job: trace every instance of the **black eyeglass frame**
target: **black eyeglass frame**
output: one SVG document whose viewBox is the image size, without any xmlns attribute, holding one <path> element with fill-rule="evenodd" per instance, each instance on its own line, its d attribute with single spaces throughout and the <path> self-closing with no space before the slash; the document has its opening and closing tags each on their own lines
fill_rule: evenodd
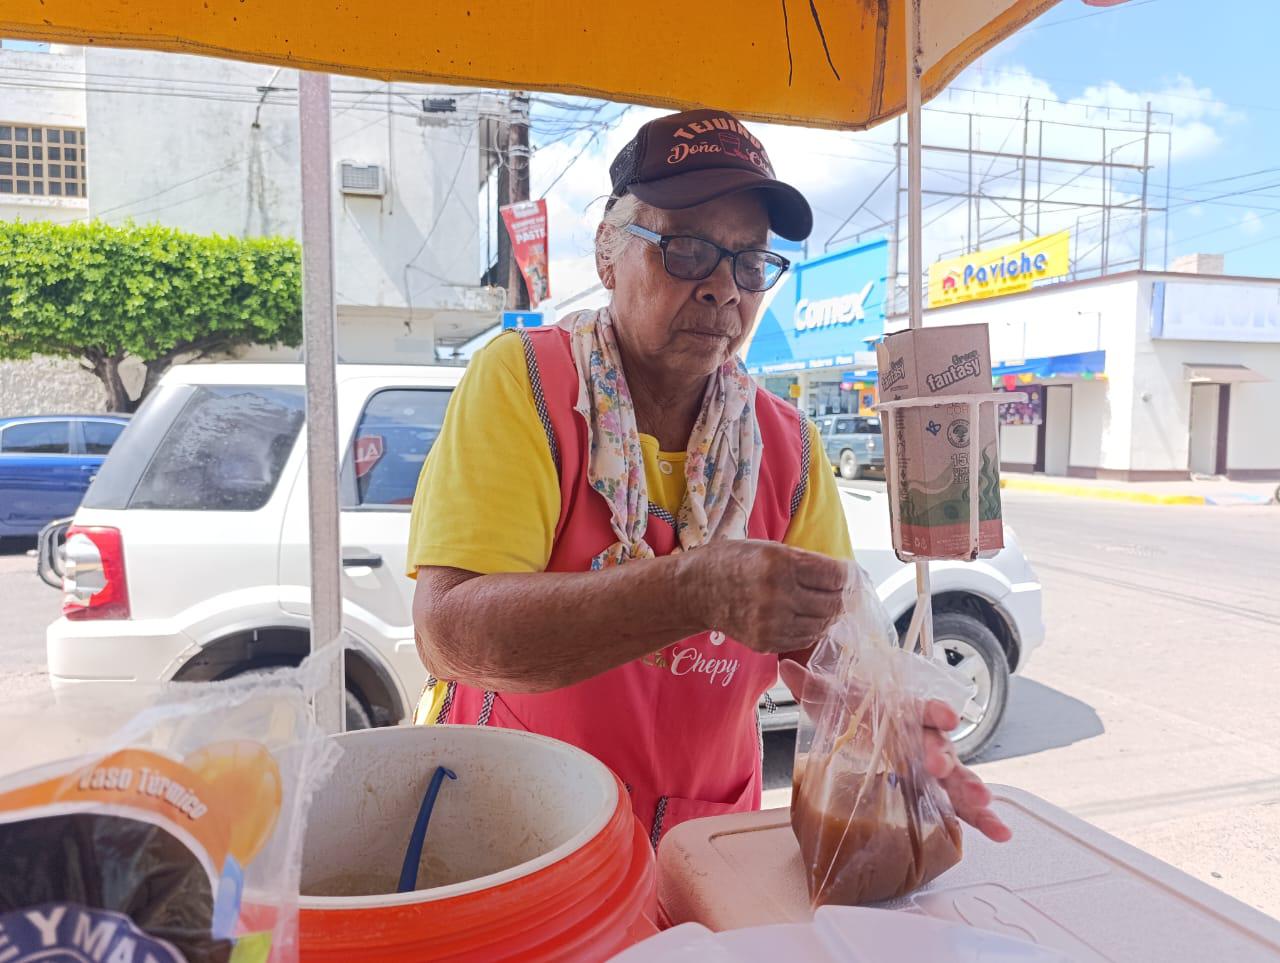
<svg viewBox="0 0 1280 963">
<path fill-rule="evenodd" d="M 735 251 L 724 248 L 705 238 L 689 235 L 662 235 L 636 224 L 626 227 L 627 232 L 661 249 L 663 260 L 663 265 L 668 274 L 681 280 L 696 281 L 704 280 L 712 275 L 722 261 L 728 258 L 731 263 L 731 274 L 736 285 L 742 290 L 754 293 L 762 293 L 774 287 L 791 266 L 791 261 L 785 257 L 767 249 L 753 248 Z M 694 240 L 710 246 L 718 252 L 719 256 L 706 273 L 698 277 L 686 277 L 673 273 L 667 263 L 667 250 L 670 242 L 678 239 Z M 752 288 L 743 284 L 737 274 L 737 257 L 745 254 L 762 254 L 774 259 L 780 269 L 770 282 L 763 288 Z"/>
</svg>

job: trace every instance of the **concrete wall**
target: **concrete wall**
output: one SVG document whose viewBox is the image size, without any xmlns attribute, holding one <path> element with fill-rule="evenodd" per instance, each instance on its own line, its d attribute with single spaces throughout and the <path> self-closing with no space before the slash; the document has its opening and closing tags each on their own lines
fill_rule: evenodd
<svg viewBox="0 0 1280 963">
<path fill-rule="evenodd" d="M 1140 292 L 1136 277 L 1125 276 L 1088 283 L 1046 286 L 1029 293 L 949 306 L 924 312 L 926 325 L 985 323 L 989 325 L 993 363 L 1100 350 L 1106 351 L 1106 381 L 1075 383 L 1073 393 L 1071 467 L 1124 470 L 1129 467 L 1133 420 L 1133 381 L 1135 346 L 1135 317 Z M 1035 462 L 1035 428 L 1004 429 L 1002 460 L 1015 465 Z M 891 331 L 906 325 L 899 321 L 890 325 Z"/>
<path fill-rule="evenodd" d="M 25 361 L 0 361 L 0 417 L 16 415 L 69 413 L 93 413 L 107 410 L 105 390 L 100 380 L 80 366 L 76 361 L 43 357 L 38 357 Z M 121 371 L 127 388 L 136 393 L 140 388 L 145 371 L 140 364 L 126 362 Z"/>
<path fill-rule="evenodd" d="M 1000 456 L 1002 464 L 1010 466 L 1015 465 L 1022 467 L 1033 466 L 1036 459 L 1038 428 L 1034 426 L 1023 426 L 1005 426 L 1001 428 L 1000 446 Z"/>
<path fill-rule="evenodd" d="M 1204 341 L 1151 338 L 1152 284 L 1169 276 L 1131 274 L 1091 282 L 1042 288 L 1030 293 L 926 311 L 926 324 L 988 323 L 994 363 L 1097 350 L 1106 351 L 1106 380 L 1073 381 L 1070 468 L 1171 477 L 1189 470 L 1191 384 L 1187 379 L 1186 364 L 1243 364 L 1269 381 L 1236 385 L 1232 389 L 1228 444 L 1228 472 L 1280 474 L 1280 436 L 1275 413 L 1280 411 L 1280 344 L 1239 341 Z M 1035 429 L 1017 428 L 1002 431 L 1002 459 L 1007 464 L 1030 464 L 1035 458 Z M 1239 278 L 1203 278 L 1203 284 L 1241 285 Z M 1252 286 L 1273 284 L 1280 298 L 1280 283 L 1251 281 Z M 1258 339 L 1273 336 L 1260 325 Z"/>
<path fill-rule="evenodd" d="M 1103 467 L 1102 440 L 1109 435 L 1110 412 L 1108 382 L 1094 380 L 1077 382 L 1072 385 L 1072 408 L 1070 454 L 1070 467 L 1096 468 Z"/>
<path fill-rule="evenodd" d="M 1132 469 L 1151 471 L 1186 470 L 1189 462 L 1191 402 L 1191 384 L 1187 379 L 1186 364 L 1241 364 L 1269 380 L 1263 383 L 1238 384 L 1232 387 L 1228 440 L 1228 471 L 1271 472 L 1280 477 L 1280 433 L 1275 414 L 1280 411 L 1280 344 L 1162 339 L 1152 339 L 1149 334 L 1150 295 L 1153 279 L 1145 278 L 1135 341 L 1135 377 L 1139 387 L 1133 402 L 1134 422 Z M 1230 285 L 1229 281 L 1205 281 Z M 1280 282 L 1275 287 L 1280 296 Z"/>
<path fill-rule="evenodd" d="M 390 363 L 436 365 L 433 312 L 425 312 L 426 317 L 412 320 L 393 311 L 340 306 L 338 310 L 336 340 L 338 362 L 347 363 Z M 233 360 L 261 362 L 290 362 L 303 360 L 302 348 L 253 346 L 240 349 L 233 354 Z"/>
<path fill-rule="evenodd" d="M 1270 384 L 1235 384 L 1231 390 L 1227 460 L 1229 472 L 1267 471 L 1280 478 L 1280 425 L 1276 422 L 1280 411 L 1280 345 L 1254 346 L 1249 355 L 1250 366 L 1272 378 Z"/>
<path fill-rule="evenodd" d="M 90 168 L 101 173 L 90 189 L 91 212 L 109 222 L 156 222 L 195 232 L 247 236 L 300 234 L 300 186 L 296 72 L 240 62 L 137 51 L 90 49 L 84 54 L 88 73 L 134 77 L 131 90 L 92 89 L 85 100 L 92 145 Z M 332 148 L 335 192 L 340 161 L 381 165 L 388 181 L 385 197 L 335 195 L 336 290 L 340 304 L 400 308 L 461 307 L 480 274 L 477 184 L 479 161 L 477 98 L 460 91 L 423 85 L 387 84 L 347 77 L 333 79 Z M 434 95 L 457 96 L 457 114 L 425 115 L 418 109 L 421 98 Z M 281 87 L 263 97 L 257 87 Z"/>
<path fill-rule="evenodd" d="M 86 128 L 85 93 L 80 84 L 84 69 L 84 53 L 80 47 L 53 45 L 47 53 L 0 49 L 0 63 L 7 77 L 29 78 L 34 86 L 6 85 L 0 98 L 0 123 L 32 124 Z M 50 220 L 62 223 L 87 217 L 88 204 L 85 199 L 13 196 L 0 194 L 0 220 Z M 90 177 L 94 170 L 90 159 Z"/>
</svg>

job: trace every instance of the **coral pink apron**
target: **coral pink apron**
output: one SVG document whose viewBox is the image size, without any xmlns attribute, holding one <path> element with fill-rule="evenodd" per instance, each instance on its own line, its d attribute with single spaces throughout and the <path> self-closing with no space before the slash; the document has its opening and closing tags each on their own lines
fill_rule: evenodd
<svg viewBox="0 0 1280 963">
<path fill-rule="evenodd" d="M 627 785 L 635 813 L 648 828 L 654 846 L 669 827 L 691 818 L 759 808 L 762 788 L 762 744 L 757 708 L 759 700 L 777 679 L 778 657 L 755 653 L 722 633 L 710 632 L 684 639 L 653 654 L 555 692 L 530 695 L 487 692 L 451 682 L 439 715 L 440 723 L 492 725 L 540 733 L 580 747 L 610 766 Z M 534 398 L 561 481 L 561 513 L 547 571 L 589 571 L 592 558 L 615 541 L 606 501 L 591 489 L 587 477 L 587 423 L 574 409 L 579 384 L 566 331 L 552 328 L 521 333 Z M 791 406 L 758 388 L 756 412 L 763 441 L 763 458 L 755 503 L 748 528 L 750 538 L 781 541 L 804 494 L 809 456 L 808 426 Z M 646 540 L 658 556 L 669 554 L 677 544 L 672 515 L 650 503 Z"/>
</svg>

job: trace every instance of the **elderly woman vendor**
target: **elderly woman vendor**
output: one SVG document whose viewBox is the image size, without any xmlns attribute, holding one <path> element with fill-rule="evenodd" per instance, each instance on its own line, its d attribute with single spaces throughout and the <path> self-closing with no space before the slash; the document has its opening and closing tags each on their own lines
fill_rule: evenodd
<svg viewBox="0 0 1280 963">
<path fill-rule="evenodd" d="M 738 356 L 764 296 L 790 265 L 768 249 L 769 228 L 786 239 L 803 240 L 813 227 L 810 207 L 797 190 L 775 179 L 765 148 L 741 122 L 719 110 L 695 110 L 647 122 L 611 164 L 612 196 L 596 236 L 597 273 L 611 296 L 608 307 L 567 317 L 554 328 L 505 334 L 474 356 L 423 470 L 414 504 L 408 563 L 417 579 L 414 613 L 420 655 L 437 683 L 424 698 L 427 721 L 517 728 L 558 738 L 589 751 L 619 774 L 655 844 L 667 829 L 688 818 L 759 808 L 763 781 L 756 703 L 779 675 L 779 659 L 802 661 L 841 610 L 847 560 L 853 558 L 837 488 L 815 429 L 795 408 L 754 385 Z M 942 779 L 961 816 L 995 839 L 1007 836 L 979 779 L 958 764 L 943 733 L 958 721 L 947 708 L 931 703 L 924 713 L 929 768 Z"/>
</svg>

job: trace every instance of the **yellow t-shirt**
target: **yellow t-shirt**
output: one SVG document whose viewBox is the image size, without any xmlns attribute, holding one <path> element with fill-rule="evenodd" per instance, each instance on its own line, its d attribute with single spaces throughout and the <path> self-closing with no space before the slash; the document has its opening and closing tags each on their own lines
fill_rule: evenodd
<svg viewBox="0 0 1280 963">
<path fill-rule="evenodd" d="M 548 563 L 560 510 L 560 483 L 534 403 L 520 337 L 511 334 L 501 336 L 475 354 L 449 404 L 444 423 L 421 472 L 412 510 L 407 556 L 408 574 L 415 577 L 418 566 L 452 567 L 484 574 L 543 571 Z M 783 543 L 838 558 L 854 558 L 835 479 L 814 425 L 809 423 L 812 455 L 806 492 Z M 660 452 L 655 437 L 640 435 L 649 499 L 675 515 L 685 494 L 684 453 Z"/>
</svg>

